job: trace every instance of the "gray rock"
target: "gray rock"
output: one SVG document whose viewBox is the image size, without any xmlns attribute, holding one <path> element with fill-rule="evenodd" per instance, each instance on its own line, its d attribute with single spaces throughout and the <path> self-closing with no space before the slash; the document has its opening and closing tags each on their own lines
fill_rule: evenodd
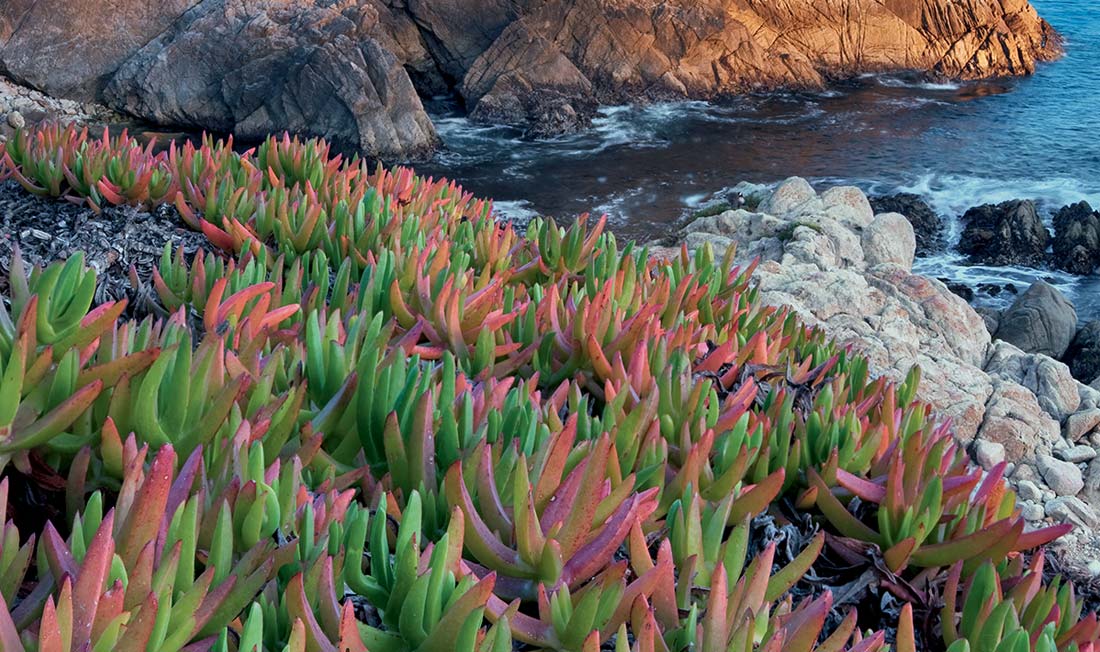
<svg viewBox="0 0 1100 652">
<path fill-rule="evenodd" d="M 982 264 L 1039 266 L 1044 262 L 1050 235 L 1039 216 L 1034 202 L 1014 200 L 997 205 L 988 204 L 970 209 L 962 217 L 964 228 L 959 245 L 959 250 L 968 256 L 972 262 Z"/>
<path fill-rule="evenodd" d="M 1043 505 L 1028 501 L 1021 504 L 1021 514 L 1025 520 L 1032 522 L 1041 521 L 1046 515 Z"/>
<path fill-rule="evenodd" d="M 788 218 L 811 212 L 819 212 L 823 209 L 823 205 L 813 188 L 805 179 L 798 177 L 791 177 L 784 181 L 774 190 L 770 196 L 761 203 L 758 209 L 761 212 L 780 217 Z"/>
<path fill-rule="evenodd" d="M 1065 353 L 1076 333 L 1077 317 L 1074 307 L 1056 288 L 1041 280 L 1033 284 L 1026 292 L 1019 296 L 1012 306 L 1002 315 L 996 337 L 1011 343 L 1028 353 L 1039 353 L 1058 359 Z"/>
<path fill-rule="evenodd" d="M 987 328 L 991 335 L 995 334 L 999 326 L 1001 311 L 994 308 L 978 306 L 980 307 L 975 307 L 975 311 L 983 318 Z"/>
<path fill-rule="evenodd" d="M 1046 515 L 1059 522 L 1069 522 L 1081 527 L 1091 529 L 1100 525 L 1100 519 L 1092 508 L 1077 497 L 1071 496 L 1063 496 L 1047 502 L 1045 506 Z"/>
<path fill-rule="evenodd" d="M 26 121 L 23 115 L 17 111 L 13 111 L 7 115 L 7 124 L 14 129 L 21 129 L 26 125 Z"/>
<path fill-rule="evenodd" d="M 905 217 L 897 213 L 878 214 L 863 232 L 861 240 L 866 262 L 869 266 L 881 264 L 897 264 L 907 271 L 911 270 L 915 253 L 916 242 L 912 225 Z"/>
<path fill-rule="evenodd" d="M 1037 466 L 1046 484 L 1059 496 L 1074 496 L 1084 488 L 1084 480 L 1080 469 L 1075 464 L 1057 459 L 1049 455 L 1042 454 L 1037 456 Z"/>
<path fill-rule="evenodd" d="M 1075 335 L 1063 358 L 1067 362 L 1074 377 L 1085 383 L 1091 383 L 1095 380 L 1100 379 L 1100 320 L 1092 320 L 1084 325 Z"/>
<path fill-rule="evenodd" d="M 1063 207 L 1052 217 L 1055 233 L 1053 244 L 1053 263 L 1057 267 L 1075 274 L 1084 275 L 1091 274 L 1100 264 L 1100 213 L 1094 212 L 1088 202 L 1083 201 Z"/>
<path fill-rule="evenodd" d="M 1018 383 L 1031 391 L 1042 409 L 1060 422 L 1078 410 L 1081 400 L 1080 386 L 1072 377 L 1066 365 L 1043 355 L 1025 353 L 1013 345 L 1002 340 L 995 342 L 984 368 L 989 373 Z"/>
<path fill-rule="evenodd" d="M 939 215 L 922 199 L 918 195 L 907 193 L 900 193 L 895 195 L 871 197 L 869 202 L 876 213 L 898 213 L 903 215 L 913 226 L 916 244 L 916 254 L 922 256 L 937 252 L 943 248 L 943 222 Z"/>
<path fill-rule="evenodd" d="M 1091 446 L 1083 445 L 1078 445 L 1068 448 L 1059 449 L 1055 451 L 1055 456 L 1064 461 L 1077 464 L 1091 460 L 1097 456 L 1096 452 Z"/>
<path fill-rule="evenodd" d="M 1020 480 L 1017 485 L 1017 494 L 1022 500 L 1034 502 L 1038 502 L 1042 500 L 1042 493 L 1038 486 L 1031 480 Z"/>
</svg>

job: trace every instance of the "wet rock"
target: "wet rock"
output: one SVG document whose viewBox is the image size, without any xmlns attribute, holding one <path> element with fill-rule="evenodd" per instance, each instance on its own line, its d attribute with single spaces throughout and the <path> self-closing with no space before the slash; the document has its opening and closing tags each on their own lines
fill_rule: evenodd
<svg viewBox="0 0 1100 652">
<path fill-rule="evenodd" d="M 1094 320 L 1089 322 L 1077 332 L 1064 355 L 1063 359 L 1067 362 L 1074 377 L 1085 383 L 1090 383 L 1100 377 L 1100 320 Z"/>
<path fill-rule="evenodd" d="M 905 217 L 897 213 L 883 213 L 876 216 L 872 222 L 862 231 L 862 246 L 866 263 L 870 266 L 881 264 L 895 264 L 906 270 L 911 270 L 913 264 L 916 244 L 913 227 Z"/>
<path fill-rule="evenodd" d="M 939 280 L 944 283 L 953 293 L 959 296 L 969 303 L 974 299 L 974 291 L 968 286 L 966 284 L 953 281 L 947 278 L 940 278 Z"/>
<path fill-rule="evenodd" d="M 1059 460 L 1049 455 L 1042 454 L 1037 456 L 1037 467 L 1046 484 L 1059 496 L 1074 496 L 1083 489 L 1084 483 L 1081 470 L 1077 465 L 1070 462 Z"/>
<path fill-rule="evenodd" d="M 1065 206 L 1055 213 L 1053 220 L 1055 234 L 1053 242 L 1053 263 L 1056 267 L 1075 274 L 1085 275 L 1090 274 L 1100 265 L 1100 213 L 1094 211 L 1087 202 L 1082 201 L 1076 204 Z"/>
<path fill-rule="evenodd" d="M 969 209 L 962 217 L 964 228 L 958 248 L 974 263 L 1001 266 L 1010 265 L 1041 266 L 1045 261 L 1050 235 L 1039 216 L 1034 202 L 1027 200 L 1014 200 L 995 205 L 989 204 Z"/>
<path fill-rule="evenodd" d="M 870 197 L 870 203 L 875 213 L 897 213 L 902 215 L 912 224 L 916 242 L 915 251 L 916 256 L 925 256 L 942 250 L 944 246 L 943 222 L 939 215 L 922 199 L 917 195 L 909 193 L 900 193 L 892 195 Z"/>
<path fill-rule="evenodd" d="M 1065 353 L 1076 333 L 1077 317 L 1073 305 L 1054 287 L 1043 281 L 1037 281 L 1002 315 L 996 337 L 1011 343 L 1026 352 L 1037 353 L 1059 358 Z"/>
</svg>

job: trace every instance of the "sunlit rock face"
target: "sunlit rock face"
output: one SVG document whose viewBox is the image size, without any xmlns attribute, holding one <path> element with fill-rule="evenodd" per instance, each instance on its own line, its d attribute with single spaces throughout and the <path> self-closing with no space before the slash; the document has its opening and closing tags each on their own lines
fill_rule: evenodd
<svg viewBox="0 0 1100 652">
<path fill-rule="evenodd" d="M 650 99 L 707 98 L 776 86 L 822 86 L 828 79 L 866 72 L 920 70 L 960 78 L 1026 74 L 1061 50 L 1058 36 L 1025 0 L 675 0 L 146 0 L 118 0 L 106 11 L 99 3 L 68 0 L 9 0 L 0 5 L 0 73 L 45 92 L 82 101 L 99 100 L 151 122 L 253 134 L 286 129 L 323 136 L 377 155 L 400 159 L 431 151 L 437 138 L 418 96 L 457 92 L 476 119 L 526 125 L 537 133 L 557 133 L 585 127 L 597 104 Z"/>
</svg>

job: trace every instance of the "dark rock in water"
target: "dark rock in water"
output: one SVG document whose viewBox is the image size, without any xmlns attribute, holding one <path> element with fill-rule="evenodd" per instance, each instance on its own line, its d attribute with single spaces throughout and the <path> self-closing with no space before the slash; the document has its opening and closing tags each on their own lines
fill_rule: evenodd
<svg viewBox="0 0 1100 652">
<path fill-rule="evenodd" d="M 387 27 L 381 23 L 378 12 L 368 6 L 347 7 L 344 11 L 317 1 L 264 6 L 245 0 L 227 0 L 201 3 L 129 58 L 104 91 L 108 104 L 152 121 L 234 133 L 243 138 L 259 138 L 281 130 L 326 137 L 339 148 L 357 148 L 386 159 L 407 159 L 430 153 L 437 141 L 436 133 L 402 64 L 375 36 Z"/>
<path fill-rule="evenodd" d="M 1041 266 L 1045 262 L 1050 235 L 1039 216 L 1034 202 L 1027 200 L 1012 200 L 997 205 L 987 204 L 969 209 L 963 216 L 964 230 L 959 243 L 959 250 L 968 256 L 972 263 L 1000 266 L 1007 265 Z"/>
<path fill-rule="evenodd" d="M 1067 363 L 1073 376 L 1081 382 L 1088 384 L 1100 377 L 1100 320 L 1094 320 L 1087 323 L 1076 335 L 1064 356 L 1063 361 Z"/>
<path fill-rule="evenodd" d="M 968 302 L 972 301 L 974 297 L 974 292 L 968 285 L 961 283 L 952 281 L 947 278 L 940 278 L 939 280 L 945 284 L 950 291 Z"/>
<path fill-rule="evenodd" d="M 1036 282 L 1018 297 L 1011 307 L 1005 311 L 1001 317 L 996 337 L 1012 344 L 1029 353 L 1038 353 L 1059 359 L 1065 353 L 1075 335 L 1077 328 L 1077 316 L 1073 305 L 1053 286 L 1041 280 Z"/>
<path fill-rule="evenodd" d="M 892 195 L 880 196 L 868 198 L 875 214 L 894 212 L 905 216 L 912 224 L 916 238 L 916 256 L 925 256 L 943 249 L 945 244 L 943 234 L 944 225 L 940 216 L 922 199 L 917 195 L 909 193 L 900 193 Z"/>
<path fill-rule="evenodd" d="M 1087 275 L 1092 273 L 1100 264 L 1100 213 L 1094 211 L 1087 202 L 1081 201 L 1076 204 L 1065 206 L 1054 215 L 1053 221 L 1055 233 L 1053 244 L 1054 257 L 1053 262 L 1056 267 L 1075 274 Z"/>
</svg>

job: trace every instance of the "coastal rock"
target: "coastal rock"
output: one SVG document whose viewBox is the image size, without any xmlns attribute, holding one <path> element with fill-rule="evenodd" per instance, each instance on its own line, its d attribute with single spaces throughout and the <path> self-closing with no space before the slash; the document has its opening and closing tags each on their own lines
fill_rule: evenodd
<svg viewBox="0 0 1100 652">
<path fill-rule="evenodd" d="M 1100 410 L 1094 407 L 1082 410 L 1069 416 L 1065 423 L 1065 438 L 1070 442 L 1077 442 L 1090 433 L 1100 424 Z"/>
<path fill-rule="evenodd" d="M 154 122 L 234 133 L 243 138 L 260 138 L 278 130 L 325 137 L 338 147 L 360 149 L 373 156 L 402 160 L 427 154 L 437 142 L 437 135 L 401 62 L 375 38 L 382 26 L 377 9 L 368 3 L 312 1 L 289 3 L 254 0 L 204 0 L 130 56 L 114 74 L 102 93 L 110 105 Z"/>
<path fill-rule="evenodd" d="M 985 408 L 983 420 L 977 434 L 977 439 L 998 443 L 1004 446 L 1007 460 L 1019 463 L 1034 460 L 1037 453 L 1048 454 L 1061 439 L 1058 422 L 1040 408 L 1034 394 L 1025 387 L 1009 380 L 992 377 L 993 391 Z"/>
<path fill-rule="evenodd" d="M 1049 455 L 1042 454 L 1037 457 L 1037 467 L 1047 485 L 1059 496 L 1074 496 L 1085 486 L 1081 471 L 1076 464 L 1057 459 Z"/>
<path fill-rule="evenodd" d="M 1026 0 L 892 0 L 837 0 L 824 7 L 812 0 L 615 0 L 470 0 L 180 0 L 111 2 L 109 11 L 88 0 L 8 0 L 0 5 L 0 72 L 36 89 L 81 101 L 106 100 L 149 121 L 213 129 L 236 125 L 250 135 L 266 125 L 362 143 L 368 151 L 399 157 L 431 147 L 435 141 L 411 88 L 427 96 L 456 90 L 474 118 L 522 124 L 535 134 L 559 133 L 586 125 L 598 103 L 694 98 L 713 99 L 737 93 L 781 87 L 821 87 L 829 80 L 866 72 L 927 71 L 937 76 L 968 79 L 1032 73 L 1037 63 L 1061 54 L 1061 39 Z"/>
<path fill-rule="evenodd" d="M 985 372 L 1002 377 L 1024 386 L 1034 394 L 1039 405 L 1048 414 L 1060 422 L 1078 410 L 1081 400 L 1078 384 L 1072 377 L 1067 366 L 1063 363 L 1046 356 L 1025 353 L 1006 341 L 995 341 L 989 359 L 985 366 Z"/>
<path fill-rule="evenodd" d="M 1026 292 L 1018 297 L 1011 307 L 1002 314 L 996 337 L 1013 344 L 1025 352 L 1042 354 L 1059 359 L 1067 350 L 1076 332 L 1077 316 L 1073 305 L 1053 286 L 1041 280 L 1035 282 Z"/>
<path fill-rule="evenodd" d="M 912 224 L 916 243 L 915 252 L 917 256 L 926 256 L 944 248 L 943 222 L 939 215 L 922 199 L 917 195 L 909 193 L 899 193 L 892 195 L 870 197 L 870 205 L 876 213 L 897 213 L 902 215 Z"/>
<path fill-rule="evenodd" d="M 1075 274 L 1085 275 L 1090 274 L 1100 265 L 1100 213 L 1093 211 L 1091 206 L 1085 201 L 1061 208 L 1053 217 L 1055 236 L 1053 242 L 1053 262 L 1056 267 Z"/>
<path fill-rule="evenodd" d="M 1075 496 L 1063 496 L 1047 502 L 1045 506 L 1046 515 L 1059 522 L 1070 522 L 1082 528 L 1093 529 L 1100 526 L 1100 518 L 1091 507 Z"/>
<path fill-rule="evenodd" d="M 798 177 L 791 177 L 779 185 L 758 207 L 759 212 L 773 215 L 782 218 L 790 218 L 805 214 L 822 212 L 824 207 L 815 190 L 805 179 Z"/>
<path fill-rule="evenodd" d="M 1045 259 L 1050 236 L 1038 214 L 1034 202 L 1027 200 L 1013 200 L 996 205 L 988 204 L 969 209 L 962 217 L 964 228 L 958 248 L 974 263 L 999 266 L 1010 265 L 1041 266 Z"/>
<path fill-rule="evenodd" d="M 868 265 L 887 264 L 895 264 L 907 270 L 912 269 L 916 246 L 913 226 L 903 215 L 896 213 L 884 213 L 876 216 L 862 234 L 862 245 L 865 259 Z"/>
<path fill-rule="evenodd" d="M 1067 362 L 1074 377 L 1083 382 L 1090 383 L 1100 377 L 1100 320 L 1094 320 L 1089 322 L 1077 332 L 1065 353 L 1063 359 Z"/>
<path fill-rule="evenodd" d="M 857 231 L 869 226 L 875 218 L 875 213 L 868 198 L 858 187 L 850 186 L 839 186 L 825 190 L 820 196 L 826 214 L 848 227 Z"/>
</svg>

